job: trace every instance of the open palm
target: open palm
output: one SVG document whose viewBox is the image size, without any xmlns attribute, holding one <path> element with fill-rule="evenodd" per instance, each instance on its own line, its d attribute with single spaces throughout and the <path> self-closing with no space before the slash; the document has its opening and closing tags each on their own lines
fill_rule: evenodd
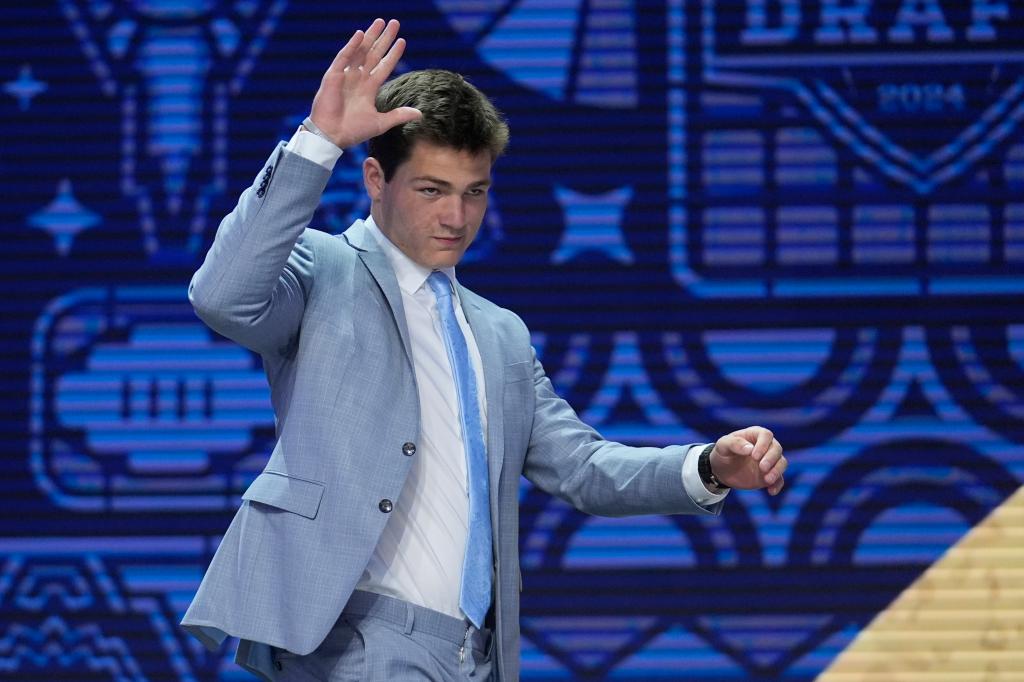
<svg viewBox="0 0 1024 682">
<path fill-rule="evenodd" d="M 313 123 L 339 147 L 348 148 L 384 132 L 393 127 L 419 118 L 422 114 L 413 107 L 402 107 L 386 112 L 378 112 L 375 105 L 376 93 L 393 71 L 405 49 L 405 39 L 396 38 L 400 24 L 396 19 L 386 22 L 378 17 L 365 32 L 357 30 L 346 44 L 338 53 L 325 73 L 313 101 L 310 117 Z"/>
</svg>

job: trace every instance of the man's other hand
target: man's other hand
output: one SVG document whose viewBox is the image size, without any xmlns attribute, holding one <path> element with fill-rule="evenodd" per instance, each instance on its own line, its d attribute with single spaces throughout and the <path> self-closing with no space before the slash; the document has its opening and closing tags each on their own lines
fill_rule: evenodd
<svg viewBox="0 0 1024 682">
<path fill-rule="evenodd" d="M 751 426 L 723 436 L 716 442 L 710 457 L 711 469 L 721 482 L 731 487 L 739 489 L 756 489 L 767 488 L 770 495 L 777 495 L 784 486 L 784 473 L 788 464 L 781 445 L 770 430 L 757 426 Z"/>
</svg>

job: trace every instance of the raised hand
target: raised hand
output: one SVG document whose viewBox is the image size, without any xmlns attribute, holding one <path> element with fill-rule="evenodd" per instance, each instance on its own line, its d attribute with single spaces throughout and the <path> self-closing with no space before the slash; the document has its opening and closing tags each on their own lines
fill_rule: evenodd
<svg viewBox="0 0 1024 682">
<path fill-rule="evenodd" d="M 347 43 L 338 53 L 325 73 L 313 101 L 310 117 L 313 123 L 339 147 L 348 148 L 384 132 L 393 127 L 419 118 L 421 114 L 416 108 L 402 107 L 383 113 L 376 111 L 375 98 L 380 87 L 387 79 L 403 54 L 406 44 L 403 38 L 396 39 L 400 24 L 397 20 L 384 21 L 378 17 L 365 32 L 357 30 Z"/>
<path fill-rule="evenodd" d="M 758 489 L 767 487 L 769 494 L 776 495 L 781 491 L 784 485 L 784 473 L 788 465 L 782 447 L 774 437 L 770 430 L 757 426 L 752 426 L 721 437 L 716 443 L 710 457 L 712 470 L 721 482 L 734 488 L 743 489 Z"/>
</svg>

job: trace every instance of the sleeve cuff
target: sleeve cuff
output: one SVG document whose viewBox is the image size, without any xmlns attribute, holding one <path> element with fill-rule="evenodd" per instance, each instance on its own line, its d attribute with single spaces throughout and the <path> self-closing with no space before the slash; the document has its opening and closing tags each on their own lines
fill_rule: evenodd
<svg viewBox="0 0 1024 682">
<path fill-rule="evenodd" d="M 332 171 L 338 159 L 342 156 L 343 150 L 332 143 L 300 127 L 287 144 L 284 149 L 320 165 L 328 170 Z"/>
<path fill-rule="evenodd" d="M 705 448 L 707 444 L 698 444 L 690 447 L 683 460 L 682 473 L 682 483 L 689 497 L 697 504 L 704 507 L 709 507 L 722 501 L 728 495 L 729 490 L 719 493 L 713 493 L 706 488 L 699 475 L 697 465 L 699 454 Z"/>
</svg>

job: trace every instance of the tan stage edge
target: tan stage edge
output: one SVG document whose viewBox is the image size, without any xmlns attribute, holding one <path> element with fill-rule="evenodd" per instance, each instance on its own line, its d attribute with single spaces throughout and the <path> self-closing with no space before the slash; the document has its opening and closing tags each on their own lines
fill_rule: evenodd
<svg viewBox="0 0 1024 682">
<path fill-rule="evenodd" d="M 1024 682 L 1024 488 L 1019 489 L 946 553 L 855 638 L 852 644 L 816 680 L 821 682 Z"/>
</svg>

